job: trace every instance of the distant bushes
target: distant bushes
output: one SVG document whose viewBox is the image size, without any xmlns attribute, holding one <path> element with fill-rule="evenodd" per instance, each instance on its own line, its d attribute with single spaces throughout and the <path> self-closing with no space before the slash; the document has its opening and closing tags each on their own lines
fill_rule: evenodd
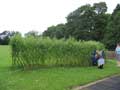
<svg viewBox="0 0 120 90">
<path fill-rule="evenodd" d="M 91 64 L 91 52 L 96 49 L 104 49 L 104 45 L 98 42 L 92 41 L 76 41 L 72 38 L 71 38 L 67 40 L 61 39 L 61 40 L 46 38 L 38 38 L 30 37 L 22 38 L 21 36 L 17 35 L 12 38 L 10 43 L 12 48 L 12 60 L 13 66 L 17 67 L 30 68 L 46 66 L 90 66 Z"/>
</svg>

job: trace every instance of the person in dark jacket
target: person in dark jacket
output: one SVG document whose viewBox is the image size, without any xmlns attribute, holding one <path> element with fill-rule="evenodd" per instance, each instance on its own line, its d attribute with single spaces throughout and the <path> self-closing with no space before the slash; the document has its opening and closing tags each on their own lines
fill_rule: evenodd
<svg viewBox="0 0 120 90">
<path fill-rule="evenodd" d="M 94 50 L 92 54 L 92 64 L 93 66 L 97 66 L 97 61 L 98 59 L 96 50 Z"/>
</svg>

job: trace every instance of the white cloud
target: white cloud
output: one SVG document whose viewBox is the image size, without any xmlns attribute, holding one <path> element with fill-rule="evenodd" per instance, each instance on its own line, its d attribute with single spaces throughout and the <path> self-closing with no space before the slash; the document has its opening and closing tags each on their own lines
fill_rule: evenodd
<svg viewBox="0 0 120 90">
<path fill-rule="evenodd" d="M 116 4 L 120 2 L 120 0 L 112 0 L 114 1 L 106 0 L 0 0 L 0 32 L 2 32 L 4 30 L 15 30 L 19 31 L 23 33 L 28 32 L 30 30 L 36 30 L 40 32 L 42 32 L 48 27 L 52 25 L 55 25 L 61 23 L 65 23 L 66 21 L 65 17 L 71 12 L 76 9 L 82 5 L 89 3 L 92 4 L 96 2 L 105 1 L 107 1 L 106 2 L 108 6 L 108 12 L 113 12 L 111 11 L 115 8 Z"/>
</svg>

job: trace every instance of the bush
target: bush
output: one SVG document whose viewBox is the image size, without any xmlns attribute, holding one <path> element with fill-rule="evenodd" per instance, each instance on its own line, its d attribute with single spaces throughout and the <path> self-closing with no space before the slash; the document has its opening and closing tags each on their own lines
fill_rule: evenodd
<svg viewBox="0 0 120 90">
<path fill-rule="evenodd" d="M 91 52 L 96 49 L 104 49 L 104 45 L 98 42 L 92 41 L 77 41 L 72 38 L 71 38 L 67 40 L 62 39 L 60 40 L 47 38 L 39 37 L 41 38 L 29 37 L 22 38 L 21 36 L 17 35 L 12 38 L 10 43 L 12 48 L 12 58 L 13 66 L 18 67 L 29 68 L 45 66 L 90 66 L 91 64 Z"/>
</svg>

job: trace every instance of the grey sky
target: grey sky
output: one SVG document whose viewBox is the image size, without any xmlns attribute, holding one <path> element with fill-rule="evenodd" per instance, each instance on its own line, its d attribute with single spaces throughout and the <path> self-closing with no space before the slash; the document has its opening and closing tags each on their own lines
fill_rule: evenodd
<svg viewBox="0 0 120 90">
<path fill-rule="evenodd" d="M 87 3 L 92 4 L 94 3 L 103 1 L 107 3 L 108 8 L 108 12 L 111 13 L 116 6 L 120 1 L 120 0 L 0 0 L 0 32 L 4 31 L 5 30 L 11 30 L 20 31 L 21 33 L 25 33 L 29 31 L 34 30 L 41 32 L 42 32 L 48 28 L 46 27 L 48 27 L 52 25 L 56 25 L 60 23 L 65 23 L 66 21 L 65 17 L 71 12 L 73 11 L 82 5 L 89 4 Z"/>
</svg>

